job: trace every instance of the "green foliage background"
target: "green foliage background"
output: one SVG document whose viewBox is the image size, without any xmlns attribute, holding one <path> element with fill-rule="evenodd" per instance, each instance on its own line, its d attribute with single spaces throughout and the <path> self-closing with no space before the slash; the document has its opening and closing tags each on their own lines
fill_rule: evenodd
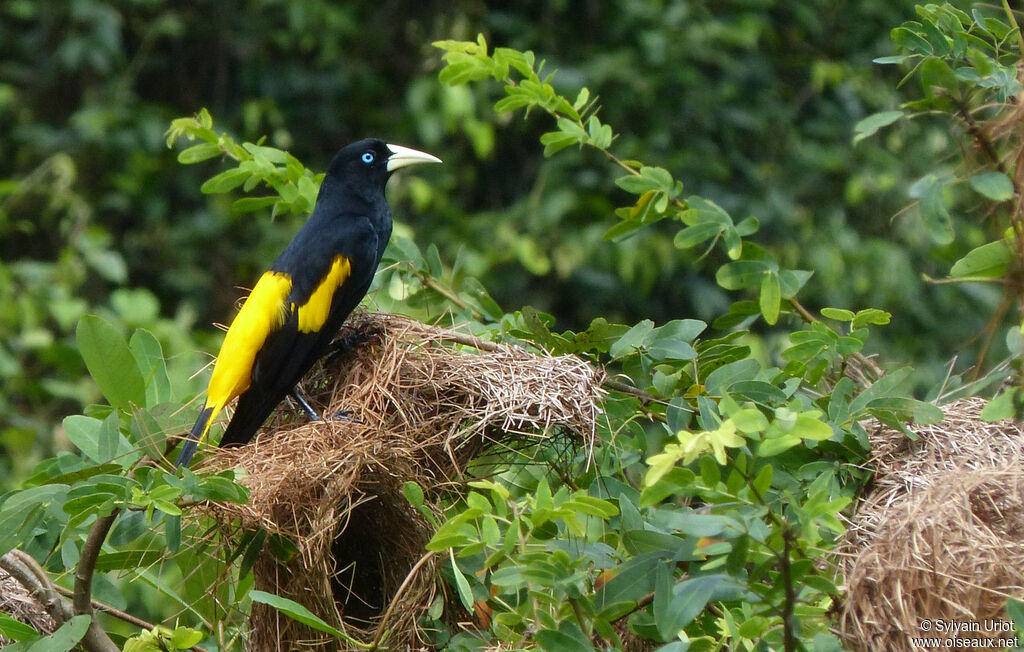
<svg viewBox="0 0 1024 652">
<path fill-rule="evenodd" d="M 873 332 L 866 349 L 890 369 L 914 365 L 890 377 L 924 399 L 955 388 L 991 335 L 987 369 L 1007 353 L 1001 320 L 984 330 L 1001 297 L 997 286 L 929 284 L 922 276 L 943 277 L 967 252 L 992 239 L 977 205 L 956 186 L 923 185 L 921 180 L 965 173 L 948 122 L 925 115 L 855 143 L 854 124 L 922 95 L 919 80 L 871 59 L 896 52 L 889 30 L 915 16 L 913 2 L 666 1 L 528 2 L 498 9 L 481 2 L 375 4 L 272 0 L 170 4 L 145 0 L 9 1 L 0 5 L 0 467 L 0 492 L 15 487 L 44 459 L 89 439 L 107 413 L 61 422 L 101 399 L 96 382 L 86 374 L 81 352 L 86 314 L 98 314 L 126 339 L 141 328 L 151 332 L 167 360 L 167 391 L 145 405 L 186 400 L 203 388 L 199 371 L 220 339 L 211 322 L 228 321 L 241 286 L 249 286 L 292 236 L 304 211 L 239 211 L 238 194 L 199 193 L 201 183 L 224 168 L 218 157 L 182 166 L 164 140 L 171 120 L 208 108 L 219 132 L 289 152 L 315 171 L 344 143 L 372 134 L 435 153 L 446 165 L 393 180 L 388 194 L 398 222 L 387 259 L 397 266 L 379 276 L 372 301 L 377 308 L 427 315 L 435 311 L 412 299 L 430 275 L 400 274 L 410 260 L 443 272 L 464 298 L 465 314 L 496 318 L 528 306 L 553 318 L 526 311 L 503 320 L 505 334 L 586 329 L 596 318 L 636 327 L 599 353 L 623 359 L 685 328 L 673 320 L 720 318 L 737 299 L 757 299 L 757 291 L 727 292 L 714 276 L 730 259 L 725 247 L 680 249 L 673 242 L 680 225 L 666 219 L 617 239 L 607 233 L 621 221 L 615 210 L 638 200 L 618 168 L 593 147 L 574 147 L 547 159 L 537 139 L 555 127 L 543 111 L 495 113 L 502 84 L 439 84 L 442 57 L 430 43 L 442 39 L 473 41 L 480 32 L 494 45 L 536 52 L 557 91 L 571 98 L 585 85 L 602 124 L 615 126 L 614 155 L 668 170 L 692 194 L 713 201 L 739 221 L 753 215 L 761 226 L 755 239 L 784 270 L 813 270 L 799 298 L 814 315 L 828 305 L 847 309 L 826 314 L 844 324 L 846 341 L 813 327 L 798 336 L 755 319 L 757 306 L 701 336 L 722 336 L 730 326 L 751 326 L 743 342 L 766 367 L 804 377 L 781 352 L 792 344 L 858 349 L 869 325 L 885 323 L 868 306 L 892 313 L 892 323 Z M 721 454 L 741 434 L 770 431 L 743 406 L 726 404 L 720 414 L 701 414 L 704 442 Z M 759 500 L 741 491 L 743 468 L 724 484 L 702 463 L 698 495 L 703 500 Z M 792 480 L 817 507 L 848 495 L 834 473 L 820 483 Z M 933 188 L 953 207 L 954 240 L 938 236 L 925 199 Z M 802 541 L 816 543 L 835 513 L 822 508 Z M 639 433 L 640 449 L 661 450 L 665 437 Z M 653 374 L 646 361 L 622 363 L 634 377 Z M 560 506 L 586 504 L 558 491 L 547 497 Z M 175 505 L 150 497 L 133 504 L 151 510 Z M 663 472 L 687 457 L 681 452 L 660 458 Z M 770 486 L 764 478 L 750 468 L 750 487 Z M 786 309 L 780 316 L 788 330 L 801 323 Z M 806 404 L 790 416 L 815 421 Z M 98 590 L 117 603 L 118 590 L 101 584 Z M 500 510 L 500 491 L 494 490 L 488 509 Z M 685 484 L 679 476 L 668 475 L 669 488 Z"/>
<path fill-rule="evenodd" d="M 940 374 L 939 367 L 975 332 L 992 297 L 980 291 L 929 287 L 917 274 L 939 275 L 957 252 L 934 247 L 911 214 L 893 218 L 909 203 L 905 188 L 949 137 L 924 125 L 852 146 L 850 125 L 874 111 L 895 106 L 894 72 L 869 61 L 892 50 L 887 30 L 912 13 L 912 3 L 868 2 L 842 7 L 829 2 L 522 3 L 514 9 L 490 10 L 480 3 L 391 3 L 382 7 L 324 2 L 197 3 L 185 9 L 154 2 L 10 2 L 0 7 L 0 261 L 0 373 L 4 379 L 2 440 L 23 471 L 50 448 L 59 418 L 95 396 L 66 337 L 84 312 L 102 309 L 124 325 L 156 328 L 183 381 L 201 362 L 195 350 L 209 350 L 211 322 L 227 320 L 241 285 L 249 284 L 290 237 L 298 218 L 232 217 L 223 198 L 201 196 L 195 189 L 209 170 L 178 166 L 161 138 L 170 119 L 207 106 L 225 128 L 247 140 L 268 137 L 306 162 L 324 164 L 340 144 L 373 133 L 440 153 L 447 165 L 391 190 L 402 232 L 453 260 L 458 251 L 502 306 L 532 305 L 555 316 L 565 327 L 582 327 L 597 315 L 624 322 L 718 315 L 730 300 L 703 272 L 721 262 L 712 258 L 697 264 L 673 247 L 666 230 L 653 229 L 612 250 L 600 240 L 624 198 L 604 193 L 611 172 L 589 152 L 541 162 L 530 144 L 543 126 L 534 119 L 494 118 L 486 89 L 437 86 L 438 58 L 428 44 L 438 38 L 474 38 L 479 31 L 501 45 L 543 53 L 563 88 L 584 83 L 599 95 L 603 119 L 623 133 L 616 151 L 668 168 L 694 192 L 713 199 L 738 216 L 757 215 L 762 235 L 790 267 L 816 270 L 803 299 L 809 305 L 878 306 L 898 316 L 881 344 L 889 360 L 918 361 L 923 390 Z"/>
</svg>

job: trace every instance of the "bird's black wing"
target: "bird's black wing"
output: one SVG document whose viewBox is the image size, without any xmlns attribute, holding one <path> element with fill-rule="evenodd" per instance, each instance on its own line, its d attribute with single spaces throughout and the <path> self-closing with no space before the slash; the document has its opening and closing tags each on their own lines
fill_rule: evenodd
<svg viewBox="0 0 1024 652">
<path fill-rule="evenodd" d="M 268 335 L 254 362 L 250 387 L 240 395 L 234 414 L 221 440 L 221 446 L 245 443 L 251 440 L 261 425 L 308 370 L 323 354 L 345 319 L 365 296 L 379 263 L 377 235 L 366 218 L 335 217 L 331 223 L 308 223 L 268 272 L 286 275 L 293 281 L 287 301 L 287 313 L 283 326 Z"/>
</svg>

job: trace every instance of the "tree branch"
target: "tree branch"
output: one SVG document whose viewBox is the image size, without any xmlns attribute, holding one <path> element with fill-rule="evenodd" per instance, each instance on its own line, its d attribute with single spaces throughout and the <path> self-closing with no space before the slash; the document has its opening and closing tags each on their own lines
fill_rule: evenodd
<svg viewBox="0 0 1024 652">
<path fill-rule="evenodd" d="M 72 608 L 75 615 L 89 615 L 93 617 L 88 630 L 81 644 L 90 652 L 120 652 L 118 648 L 99 625 L 92 608 L 91 589 L 95 566 L 104 541 L 120 511 L 115 509 L 110 515 L 99 517 L 94 523 L 82 548 L 79 562 L 74 573 L 75 577 Z"/>
<path fill-rule="evenodd" d="M 91 603 L 93 608 L 104 612 L 111 616 L 145 630 L 152 631 L 157 625 L 144 620 L 138 617 L 92 598 Z M 58 585 L 53 585 L 57 592 L 66 597 L 73 597 L 73 591 Z M 207 652 L 204 649 L 197 645 L 190 648 L 194 652 Z"/>
<path fill-rule="evenodd" d="M 59 627 L 71 616 L 69 605 L 58 594 L 55 586 L 49 576 L 30 555 L 19 550 L 15 549 L 0 557 L 0 567 L 26 589 L 31 597 L 40 603 Z"/>
</svg>

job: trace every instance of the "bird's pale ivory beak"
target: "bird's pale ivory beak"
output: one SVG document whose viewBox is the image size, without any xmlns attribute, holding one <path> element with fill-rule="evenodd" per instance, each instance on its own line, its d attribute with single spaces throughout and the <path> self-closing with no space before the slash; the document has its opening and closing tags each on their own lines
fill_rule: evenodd
<svg viewBox="0 0 1024 652">
<path fill-rule="evenodd" d="M 388 172 L 392 172 L 400 168 L 412 165 L 427 163 L 441 163 L 442 160 L 430 154 L 406 147 L 393 144 L 387 144 L 387 148 L 391 151 L 391 155 L 387 158 L 386 168 Z"/>
</svg>

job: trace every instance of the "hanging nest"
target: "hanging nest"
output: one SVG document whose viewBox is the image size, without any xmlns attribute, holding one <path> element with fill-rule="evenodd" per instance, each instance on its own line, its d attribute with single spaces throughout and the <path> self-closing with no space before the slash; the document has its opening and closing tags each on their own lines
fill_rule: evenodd
<svg viewBox="0 0 1024 652">
<path fill-rule="evenodd" d="M 872 459 L 877 474 L 872 488 L 858 508 L 837 550 L 840 554 L 840 570 L 846 579 L 847 591 L 840 615 L 839 632 L 854 649 L 908 651 L 922 648 L 911 644 L 914 637 L 958 638 L 951 625 L 978 630 L 960 632 L 961 644 L 984 645 L 973 641 L 1010 638 L 1005 608 L 1007 597 L 1024 597 L 1024 431 L 1015 421 L 984 422 L 978 416 L 986 401 L 968 398 L 945 406 L 945 419 L 937 424 L 912 427 L 916 442 L 901 432 L 878 426 L 871 435 Z"/>
<path fill-rule="evenodd" d="M 436 597 L 439 559 L 424 553 L 433 528 L 403 495 L 403 486 L 410 480 L 426 490 L 428 510 L 446 489 L 461 483 L 467 464 L 483 452 L 528 449 L 536 443 L 592 447 L 601 374 L 576 356 L 544 357 L 393 315 L 363 314 L 350 317 L 338 340 L 349 343 L 344 352 L 328 358 L 305 377 L 302 389 L 317 413 L 345 415 L 313 423 L 300 412 L 280 409 L 252 443 L 242 447 L 215 450 L 204 460 L 204 470 L 235 468 L 245 472 L 240 481 L 252 491 L 247 504 L 217 503 L 202 509 L 220 523 L 226 546 L 233 550 L 246 534 L 258 529 L 290 538 L 299 553 L 286 562 L 264 549 L 253 568 L 256 588 L 293 599 L 361 643 L 379 641 L 386 650 L 416 646 L 417 621 Z M 312 629 L 257 603 L 251 617 L 250 650 L 345 649 L 346 643 Z"/>
</svg>

